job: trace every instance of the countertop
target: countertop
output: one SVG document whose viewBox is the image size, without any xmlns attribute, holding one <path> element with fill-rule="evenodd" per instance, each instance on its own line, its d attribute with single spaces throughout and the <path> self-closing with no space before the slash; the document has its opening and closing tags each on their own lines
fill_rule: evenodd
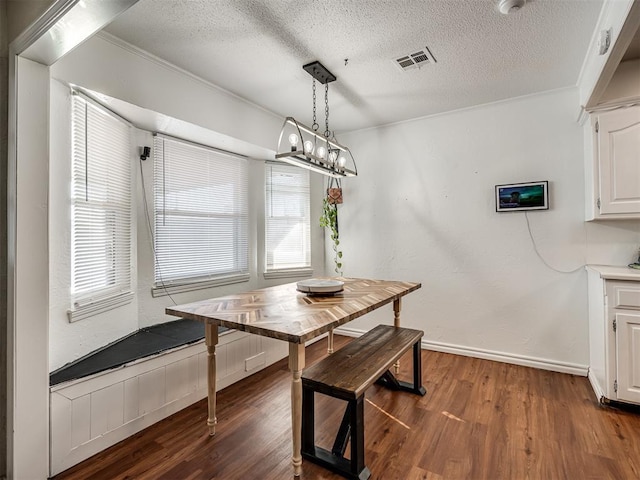
<svg viewBox="0 0 640 480">
<path fill-rule="evenodd" d="M 640 270 L 631 268 L 626 266 L 591 265 L 587 265 L 586 268 L 599 274 L 601 278 L 611 280 L 621 280 L 640 281 Z"/>
</svg>

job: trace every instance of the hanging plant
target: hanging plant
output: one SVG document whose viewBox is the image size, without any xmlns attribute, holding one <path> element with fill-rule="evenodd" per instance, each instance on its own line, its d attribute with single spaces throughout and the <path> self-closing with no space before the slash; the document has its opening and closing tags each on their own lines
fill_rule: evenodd
<svg viewBox="0 0 640 480">
<path fill-rule="evenodd" d="M 342 276 L 342 252 L 339 248 L 340 243 L 339 239 L 338 218 L 338 211 L 337 204 L 331 203 L 326 197 L 323 201 L 323 210 L 322 215 L 320 218 L 320 225 L 321 227 L 330 229 L 330 237 L 333 243 L 332 247 L 334 254 L 334 270 L 338 275 Z"/>
</svg>

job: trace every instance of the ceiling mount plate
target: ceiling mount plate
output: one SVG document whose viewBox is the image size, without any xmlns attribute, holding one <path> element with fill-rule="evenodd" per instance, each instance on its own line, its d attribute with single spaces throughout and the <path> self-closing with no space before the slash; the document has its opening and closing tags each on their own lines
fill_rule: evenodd
<svg viewBox="0 0 640 480">
<path fill-rule="evenodd" d="M 313 77 L 321 83 L 326 84 L 335 81 L 336 77 L 329 71 L 318 61 L 315 61 L 310 63 L 303 66 L 303 69 L 309 73 Z"/>
</svg>

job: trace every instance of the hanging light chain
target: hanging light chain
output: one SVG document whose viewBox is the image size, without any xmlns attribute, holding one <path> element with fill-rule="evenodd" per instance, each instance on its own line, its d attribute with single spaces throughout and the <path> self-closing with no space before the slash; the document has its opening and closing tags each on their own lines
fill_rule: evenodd
<svg viewBox="0 0 640 480">
<path fill-rule="evenodd" d="M 329 112 L 328 93 L 329 85 L 327 82 L 325 85 L 325 128 L 324 136 L 328 139 L 330 135 L 329 124 Z"/>
<path fill-rule="evenodd" d="M 315 132 L 316 131 L 318 130 L 319 126 L 316 120 L 316 81 L 314 77 L 312 81 L 313 101 L 313 121 L 312 128 Z"/>
</svg>

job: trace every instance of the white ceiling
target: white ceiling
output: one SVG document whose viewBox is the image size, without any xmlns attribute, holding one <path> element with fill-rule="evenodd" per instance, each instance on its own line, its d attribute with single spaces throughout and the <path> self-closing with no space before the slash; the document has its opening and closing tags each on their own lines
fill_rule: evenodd
<svg viewBox="0 0 640 480">
<path fill-rule="evenodd" d="M 113 35 L 281 116 L 291 116 L 311 125 L 311 78 L 301 66 L 319 59 L 338 79 L 329 85 L 330 125 L 332 130 L 347 131 L 385 124 L 549 90 L 575 86 L 604 0 L 529 0 L 520 11 L 507 15 L 498 12 L 498 0 L 183 0 L 141 0 L 105 29 Z M 425 47 L 429 48 L 438 63 L 403 72 L 392 60 Z M 323 86 L 319 85 L 318 122 L 324 128 Z"/>
</svg>

